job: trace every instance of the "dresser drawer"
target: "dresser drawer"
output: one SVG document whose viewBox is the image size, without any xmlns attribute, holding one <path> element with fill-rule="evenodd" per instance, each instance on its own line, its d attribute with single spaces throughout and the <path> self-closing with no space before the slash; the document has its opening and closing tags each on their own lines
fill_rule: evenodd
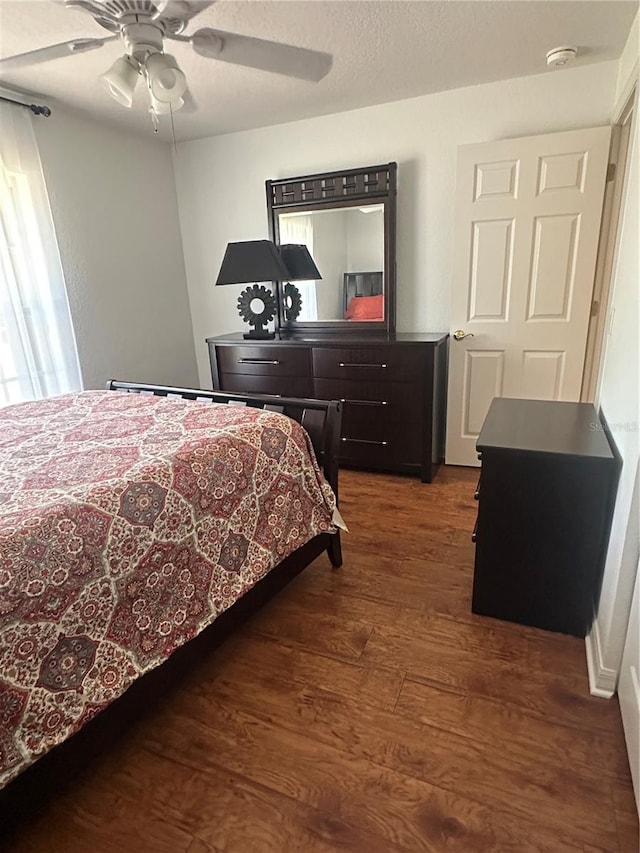
<svg viewBox="0 0 640 853">
<path fill-rule="evenodd" d="M 425 358 L 423 351 L 395 346 L 367 346 L 355 348 L 314 347 L 312 352 L 313 370 L 315 378 L 336 379 L 349 379 L 361 381 L 405 381 L 417 379 L 424 374 Z"/>
<path fill-rule="evenodd" d="M 221 374 L 238 373 L 259 376 L 270 376 L 311 377 L 310 349 L 305 347 L 274 345 L 242 345 L 240 346 L 217 346 L 216 351 L 219 370 Z"/>
<path fill-rule="evenodd" d="M 424 395 L 420 383 L 388 383 L 369 381 L 326 379 L 314 379 L 314 396 L 320 399 L 339 400 L 344 403 L 343 422 L 380 420 L 381 423 L 408 422 L 422 422 L 424 415 Z"/>
<path fill-rule="evenodd" d="M 375 467 L 391 468 L 395 465 L 420 465 L 423 445 L 421 427 L 399 427 L 395 425 L 390 428 L 371 422 L 361 428 L 349 426 L 341 438 L 340 447 L 340 457 L 343 462 L 357 464 L 373 463 Z"/>
<path fill-rule="evenodd" d="M 240 392 L 276 395 L 280 396 L 309 398 L 313 397 L 313 386 L 310 378 L 282 376 L 281 377 L 263 376 L 235 373 L 220 373 L 220 391 Z"/>
</svg>

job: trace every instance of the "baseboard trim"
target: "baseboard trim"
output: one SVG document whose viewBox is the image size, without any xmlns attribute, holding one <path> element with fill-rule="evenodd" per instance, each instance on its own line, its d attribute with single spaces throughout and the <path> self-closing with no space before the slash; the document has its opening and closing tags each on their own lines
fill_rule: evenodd
<svg viewBox="0 0 640 853">
<path fill-rule="evenodd" d="M 618 673 L 614 670 L 604 666 L 602 662 L 602 653 L 597 618 L 592 625 L 590 633 L 585 638 L 586 655 L 590 693 L 597 697 L 609 699 L 616 693 Z"/>
</svg>

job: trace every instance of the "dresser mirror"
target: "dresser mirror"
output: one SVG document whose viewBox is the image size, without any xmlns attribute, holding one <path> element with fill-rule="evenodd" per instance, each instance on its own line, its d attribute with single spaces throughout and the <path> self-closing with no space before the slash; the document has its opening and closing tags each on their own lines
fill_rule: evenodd
<svg viewBox="0 0 640 853">
<path fill-rule="evenodd" d="M 292 335 L 342 334 L 371 332 L 391 334 L 395 331 L 395 265 L 396 163 L 276 180 L 266 181 L 270 237 L 277 245 L 296 244 L 306 245 L 322 278 L 314 281 L 276 282 L 278 310 L 277 324 L 281 332 Z M 291 311 L 292 287 L 296 292 L 296 311 Z"/>
</svg>

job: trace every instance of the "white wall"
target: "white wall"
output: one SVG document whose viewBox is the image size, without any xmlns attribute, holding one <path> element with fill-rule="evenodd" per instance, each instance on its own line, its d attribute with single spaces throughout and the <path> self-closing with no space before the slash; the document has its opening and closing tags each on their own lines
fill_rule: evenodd
<svg viewBox="0 0 640 853">
<path fill-rule="evenodd" d="M 613 289 L 609 313 L 609 323 L 599 390 L 599 404 L 612 430 L 612 435 L 623 461 L 598 612 L 588 644 L 591 687 L 606 693 L 614 688 L 621 661 L 640 547 L 640 280 L 639 242 L 640 236 L 640 161 L 639 107 L 637 101 L 630 141 L 625 194 L 622 204 L 612 285 Z M 622 78 L 625 71 L 637 79 L 638 34 L 637 19 L 621 59 L 617 91 L 622 96 L 632 91 L 627 81 Z"/>
<path fill-rule="evenodd" d="M 213 288 L 227 241 L 268 237 L 264 181 L 268 179 L 394 161 L 399 163 L 398 188 L 397 327 L 399 331 L 448 330 L 449 324 L 456 149 L 459 144 L 609 124 L 616 82 L 617 62 L 609 62 L 445 92 L 282 125 L 179 144 L 174 159 L 186 271 L 201 384 L 211 387 L 205 337 L 238 330 L 244 326 L 235 309 L 238 287 Z"/>
<path fill-rule="evenodd" d="M 382 271 L 384 267 L 384 214 L 383 210 L 363 214 L 359 209 L 352 210 L 346 212 L 347 230 L 347 266 L 344 271 L 361 272 Z"/>
<path fill-rule="evenodd" d="M 322 320 L 333 320 L 342 318 L 342 276 L 346 268 L 347 260 L 347 241 L 346 212 L 335 211 L 320 211 L 311 216 L 313 231 L 313 258 L 323 278 L 316 284 L 317 304 L 317 319 Z"/>
<path fill-rule="evenodd" d="M 102 388 L 109 377 L 190 386 L 197 383 L 192 327 L 187 293 L 170 148 L 150 136 L 149 141 L 124 134 L 55 107 L 51 118 L 34 120 L 57 235 L 85 388 Z"/>
<path fill-rule="evenodd" d="M 637 78 L 639 57 L 640 57 L 640 13 L 636 15 L 632 25 L 624 48 L 618 63 L 618 69 L 615 102 L 617 106 L 628 97 L 635 78 Z"/>
</svg>

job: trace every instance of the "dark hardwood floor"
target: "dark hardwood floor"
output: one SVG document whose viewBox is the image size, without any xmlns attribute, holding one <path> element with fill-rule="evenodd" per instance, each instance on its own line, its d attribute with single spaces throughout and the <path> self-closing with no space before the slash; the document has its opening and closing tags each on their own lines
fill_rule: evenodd
<svg viewBox="0 0 640 853">
<path fill-rule="evenodd" d="M 14 851 L 200 853 L 299 853 L 414 851 L 513 851 L 638 853 L 638 826 L 617 700 L 603 701 L 588 695 L 584 641 L 472 615 L 470 610 L 476 470 L 442 469 L 431 487 L 410 479 L 346 471 L 341 474 L 341 509 L 352 533 L 343 537 L 344 568 L 333 572 L 324 555 L 223 645 L 207 654 L 146 716 L 114 738 L 109 750 L 47 804 L 4 849 Z"/>
</svg>

